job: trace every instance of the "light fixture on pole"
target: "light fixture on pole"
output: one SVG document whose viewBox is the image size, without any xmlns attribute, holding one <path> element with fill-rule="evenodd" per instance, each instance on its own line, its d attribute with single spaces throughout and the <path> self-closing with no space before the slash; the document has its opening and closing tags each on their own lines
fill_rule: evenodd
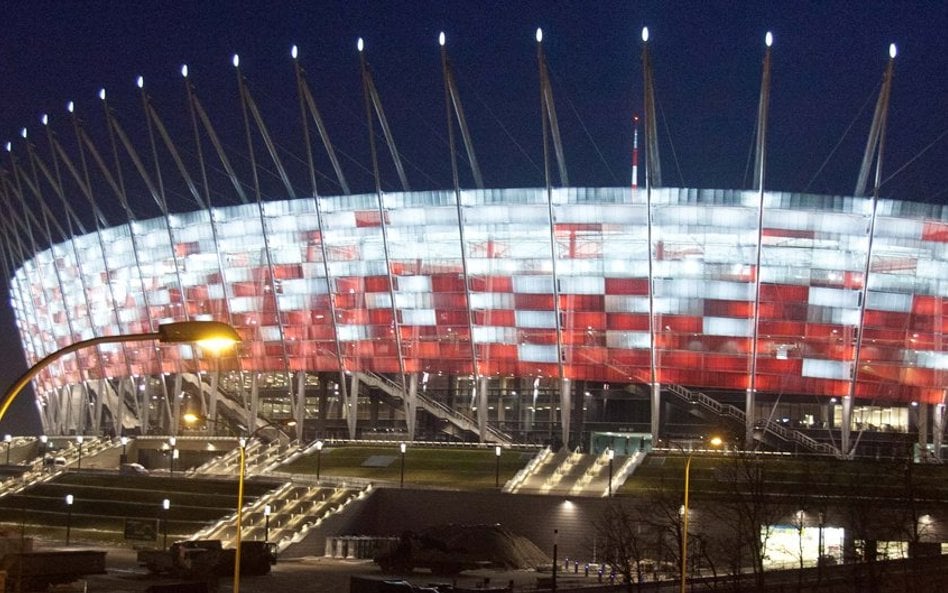
<svg viewBox="0 0 948 593">
<path fill-rule="evenodd" d="M 404 442 L 399 445 L 401 459 L 400 470 L 400 488 L 404 486 L 405 463 L 406 445 Z"/>
<path fill-rule="evenodd" d="M 65 498 L 65 503 L 67 507 L 66 542 L 67 547 L 70 543 L 71 520 L 72 514 L 72 507 L 74 500 L 74 496 L 71 494 L 67 494 Z"/>
<path fill-rule="evenodd" d="M 122 446 L 122 451 L 120 463 L 127 463 L 127 445 L 129 440 L 128 437 L 123 435 L 120 439 L 120 442 Z"/>
<path fill-rule="evenodd" d="M 4 442 L 6 445 L 6 460 L 5 464 L 10 466 L 10 453 L 12 441 L 12 435 L 6 433 L 3 438 Z"/>
<path fill-rule="evenodd" d="M 163 549 L 167 551 L 168 527 L 168 517 L 171 504 L 170 499 L 166 498 L 162 502 L 162 506 L 163 514 L 162 518 L 163 530 Z"/>
<path fill-rule="evenodd" d="M 76 441 L 78 445 L 78 458 L 77 469 L 81 470 L 82 454 L 82 447 L 84 439 L 83 435 L 76 435 Z"/>
<path fill-rule="evenodd" d="M 176 436 L 171 436 L 168 441 L 171 448 L 170 452 L 169 469 L 169 473 L 173 478 L 174 470 L 174 462 L 176 455 L 177 450 L 176 447 Z"/>
<path fill-rule="evenodd" d="M 222 350 L 240 341 L 239 335 L 233 327 L 224 323 L 215 321 L 186 321 L 159 325 L 156 332 L 102 336 L 80 341 L 53 352 L 30 367 L 4 394 L 0 404 L 0 421 L 14 400 L 30 381 L 51 363 L 66 355 L 85 348 L 105 344 L 156 340 L 162 343 L 195 343 L 205 349 L 215 352 Z"/>
<path fill-rule="evenodd" d="M 269 525 L 271 510 L 271 506 L 268 504 L 264 506 L 263 512 L 265 520 L 265 538 L 264 540 L 266 544 L 269 539 Z"/>
<path fill-rule="evenodd" d="M 321 452 L 324 445 L 323 441 L 318 440 L 315 445 L 317 453 L 316 476 L 317 481 L 320 479 L 321 463 Z"/>
<path fill-rule="evenodd" d="M 682 510 L 682 525 L 681 558 L 680 593 L 685 593 L 686 586 L 687 566 L 687 548 L 688 532 L 689 510 L 690 470 L 693 454 L 694 453 L 690 453 L 687 458 L 684 474 L 684 496 Z M 716 448 L 722 445 L 724 441 L 719 437 L 715 436 L 709 440 L 709 444 Z"/>
<path fill-rule="evenodd" d="M 47 435 L 44 434 L 39 436 L 40 448 L 40 455 L 44 457 L 47 451 L 48 439 Z"/>
<path fill-rule="evenodd" d="M 500 458 L 502 453 L 501 446 L 497 445 L 495 448 L 495 487 L 499 489 L 499 480 Z"/>
</svg>

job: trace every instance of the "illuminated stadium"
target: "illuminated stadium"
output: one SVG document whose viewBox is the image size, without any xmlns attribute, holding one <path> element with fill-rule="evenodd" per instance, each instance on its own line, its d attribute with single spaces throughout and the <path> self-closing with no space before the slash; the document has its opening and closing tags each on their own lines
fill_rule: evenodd
<svg viewBox="0 0 948 593">
<path fill-rule="evenodd" d="M 645 440 L 700 437 L 714 427 L 788 451 L 847 454 L 881 434 L 914 435 L 940 457 L 948 354 L 943 343 L 948 280 L 948 208 L 881 198 L 870 179 L 873 160 L 880 166 L 892 60 L 887 71 L 855 196 L 812 195 L 764 189 L 769 53 L 765 56 L 753 190 L 671 188 L 661 185 L 648 46 L 645 42 L 645 182 L 627 187 L 569 187 L 560 144 L 551 83 L 539 52 L 547 187 L 409 191 L 377 92 L 363 60 L 363 82 L 378 192 L 319 196 L 314 179 L 288 179 L 250 91 L 240 86 L 247 136 L 258 138 L 285 187 L 285 200 L 260 199 L 253 145 L 247 148 L 253 173 L 240 181 L 196 95 L 188 91 L 196 145 L 183 152 L 145 99 L 151 146 L 134 147 L 116 120 L 109 116 L 110 148 L 76 124 L 77 144 L 71 153 L 53 138 L 45 155 L 31 145 L 21 151 L 4 177 L 4 199 L 19 215 L 4 224 L 14 272 L 9 289 L 27 359 L 31 362 L 83 338 L 153 331 L 162 322 L 215 319 L 235 326 L 244 340 L 236 351 L 216 359 L 192 347 L 129 343 L 82 351 L 47 369 L 34 383 L 44 428 L 50 433 L 177 434 L 187 411 L 239 429 L 276 419 L 295 418 L 297 437 L 449 439 L 489 442 L 548 442 L 588 447 L 593 434 L 634 435 Z M 44 201 L 66 204 L 63 177 L 85 209 L 123 196 L 122 181 L 110 159 L 113 151 L 164 211 L 162 216 L 88 229 L 49 217 Z M 317 132 L 343 187 L 348 188 L 301 70 L 296 67 L 309 167 Z M 452 156 L 457 133 L 479 187 L 480 175 L 448 59 L 443 60 Z M 170 212 L 148 151 L 161 146 L 164 177 L 178 176 L 203 208 L 192 212 Z M 380 190 L 374 124 L 390 150 L 405 191 Z M 207 188 L 206 162 L 225 172 L 242 204 L 215 205 Z M 36 248 L 23 229 L 40 236 L 57 224 L 72 238 Z"/>
</svg>

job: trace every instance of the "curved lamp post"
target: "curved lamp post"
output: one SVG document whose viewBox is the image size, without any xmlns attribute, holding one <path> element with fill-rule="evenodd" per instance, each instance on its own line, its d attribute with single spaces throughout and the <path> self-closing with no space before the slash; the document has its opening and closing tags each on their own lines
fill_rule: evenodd
<svg viewBox="0 0 948 593">
<path fill-rule="evenodd" d="M 157 332 L 103 336 L 80 341 L 60 349 L 46 356 L 32 366 L 4 393 L 0 409 L 0 421 L 2 419 L 15 398 L 40 372 L 53 362 L 66 355 L 85 348 L 110 343 L 119 343 L 156 340 L 162 343 L 195 343 L 204 348 L 215 351 L 226 348 L 240 341 L 240 337 L 234 328 L 222 322 L 212 321 L 185 321 L 159 325 Z"/>
<path fill-rule="evenodd" d="M 687 570 L 687 551 L 689 508 L 690 472 L 691 464 L 694 452 L 688 454 L 684 472 L 684 497 L 682 509 L 682 530 L 681 553 L 681 566 L 680 593 L 685 593 L 686 588 Z M 709 440 L 709 444 L 717 449 L 724 443 L 720 437 L 715 436 Z"/>
<path fill-rule="evenodd" d="M 297 423 L 293 420 L 286 422 L 279 422 L 269 421 L 258 427 L 248 435 L 238 437 L 239 460 L 238 465 L 238 488 L 236 508 L 235 543 L 235 554 L 233 580 L 233 593 L 239 593 L 240 581 L 241 550 L 244 496 L 244 486 L 246 471 L 246 449 L 249 441 L 256 437 L 262 430 L 269 428 L 291 427 Z M 203 417 L 189 412 L 182 417 L 186 423 L 204 422 L 218 424 L 218 420 Z M 269 514 L 266 513 L 267 523 L 269 523 Z"/>
</svg>

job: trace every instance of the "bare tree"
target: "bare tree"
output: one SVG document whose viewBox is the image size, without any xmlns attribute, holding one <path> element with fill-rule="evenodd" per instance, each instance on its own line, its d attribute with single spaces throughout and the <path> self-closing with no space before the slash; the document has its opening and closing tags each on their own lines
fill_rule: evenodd
<svg viewBox="0 0 948 593">
<path fill-rule="evenodd" d="M 597 539 L 602 548 L 603 562 L 622 578 L 628 591 L 634 591 L 637 583 L 643 583 L 650 560 L 650 556 L 654 556 L 655 548 L 652 526 L 645 518 L 641 509 L 614 499 L 594 522 Z"/>
</svg>

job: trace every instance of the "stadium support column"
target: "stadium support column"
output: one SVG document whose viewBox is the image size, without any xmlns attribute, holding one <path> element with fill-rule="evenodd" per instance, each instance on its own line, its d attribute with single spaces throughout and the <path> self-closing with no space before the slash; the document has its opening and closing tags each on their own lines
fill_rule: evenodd
<svg viewBox="0 0 948 593">
<path fill-rule="evenodd" d="M 767 127 L 770 89 L 771 49 L 774 36 L 768 31 L 765 36 L 766 47 L 762 70 L 762 78 L 759 102 L 756 136 L 755 165 L 754 172 L 755 187 L 758 193 L 757 234 L 757 242 L 754 272 L 754 294 L 751 345 L 745 406 L 745 448 L 749 448 L 754 439 L 755 417 L 755 399 L 757 387 L 757 363 L 759 352 L 761 282 L 762 248 L 763 241 Z"/>
<path fill-rule="evenodd" d="M 652 201 L 652 188 L 661 186 L 660 158 L 658 146 L 653 79 L 649 47 L 649 30 L 646 26 L 642 30 L 642 57 L 644 81 L 645 167 L 646 203 L 647 224 L 648 276 L 649 349 L 650 361 L 651 411 L 651 430 L 653 442 L 657 443 L 660 429 L 661 387 L 659 380 L 658 363 L 657 325 L 656 321 L 653 270 Z"/>
<path fill-rule="evenodd" d="M 928 447 L 928 439 L 929 433 L 928 429 L 929 419 L 929 411 L 930 405 L 926 403 L 922 402 L 917 405 L 918 421 L 918 442 L 919 448 L 923 453 L 923 456 Z"/>
<path fill-rule="evenodd" d="M 414 441 L 415 437 L 417 401 L 418 377 L 418 373 L 412 373 L 409 375 L 408 388 L 403 399 L 406 427 L 408 434 L 409 441 Z"/>
<path fill-rule="evenodd" d="M 560 380 L 560 405 L 561 427 L 561 438 L 564 447 L 569 448 L 570 444 L 571 411 L 572 407 L 572 397 L 569 379 L 564 378 Z"/>
<path fill-rule="evenodd" d="M 304 437 L 305 405 L 306 393 L 306 371 L 299 371 L 296 373 L 297 383 L 296 398 L 294 410 L 294 418 L 296 422 L 295 432 L 297 440 L 302 444 Z"/>
<path fill-rule="evenodd" d="M 346 415 L 348 430 L 350 439 L 356 439 L 356 425 L 358 414 L 359 377 L 356 372 L 351 375 L 351 386 L 348 394 L 349 398 L 344 408 Z"/>
<path fill-rule="evenodd" d="M 943 460 L 941 451 L 943 443 L 945 427 L 945 403 L 939 403 L 934 406 L 933 425 L 933 438 L 932 436 L 934 458 L 939 461 Z"/>
<path fill-rule="evenodd" d="M 477 417 L 479 437 L 480 442 L 487 442 L 487 430 L 489 419 L 488 411 L 489 405 L 488 391 L 489 383 L 488 377 L 482 375 L 476 383 L 475 389 L 477 390 Z"/>
<path fill-rule="evenodd" d="M 841 400 L 842 419 L 840 428 L 841 434 L 840 448 L 844 456 L 848 457 L 850 450 L 851 431 L 852 419 L 852 404 L 853 398 L 850 396 L 844 396 Z"/>
</svg>

